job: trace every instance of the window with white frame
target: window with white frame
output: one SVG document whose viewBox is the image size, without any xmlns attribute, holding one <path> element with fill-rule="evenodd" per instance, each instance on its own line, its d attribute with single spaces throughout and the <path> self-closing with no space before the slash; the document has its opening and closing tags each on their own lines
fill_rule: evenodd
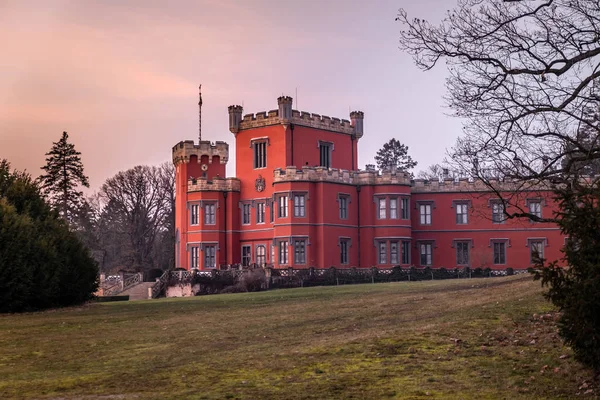
<svg viewBox="0 0 600 400">
<path fill-rule="evenodd" d="M 257 141 L 253 143 L 253 157 L 254 163 L 253 165 L 254 169 L 266 168 L 267 158 L 267 141 Z"/>
<path fill-rule="evenodd" d="M 410 264 L 410 241 L 402 241 L 402 264 Z"/>
<path fill-rule="evenodd" d="M 204 268 L 215 268 L 216 266 L 216 245 L 205 245 L 204 248 Z"/>
<path fill-rule="evenodd" d="M 243 225 L 247 225 L 251 223 L 251 204 L 243 204 L 242 207 L 242 223 Z"/>
<path fill-rule="evenodd" d="M 204 223 L 207 225 L 215 225 L 216 223 L 216 205 L 213 203 L 209 203 L 204 205 Z"/>
<path fill-rule="evenodd" d="M 532 265 L 536 265 L 542 262 L 544 258 L 544 252 L 545 240 L 533 239 L 535 240 L 529 240 L 530 254 L 530 261 Z"/>
<path fill-rule="evenodd" d="M 278 213 L 278 217 L 280 218 L 284 218 L 288 216 L 288 196 L 280 196 L 278 200 L 279 204 Z"/>
<path fill-rule="evenodd" d="M 387 264 L 387 243 L 384 241 L 379 241 L 378 244 L 378 264 Z"/>
<path fill-rule="evenodd" d="M 305 217 L 305 195 L 294 195 L 294 217 Z"/>
<path fill-rule="evenodd" d="M 320 166 L 328 168 L 331 168 L 332 163 L 331 162 L 333 145 L 332 143 L 324 142 L 319 142 L 320 160 Z"/>
<path fill-rule="evenodd" d="M 294 262 L 297 264 L 305 264 L 306 262 L 306 241 L 304 240 L 294 240 Z"/>
<path fill-rule="evenodd" d="M 432 264 L 432 251 L 433 247 L 432 243 L 420 243 L 419 245 L 420 259 L 420 265 L 423 266 L 431 266 Z"/>
<path fill-rule="evenodd" d="M 349 218 L 348 217 L 348 196 L 339 196 L 338 200 L 339 202 L 339 218 L 344 220 Z"/>
<path fill-rule="evenodd" d="M 496 201 L 491 204 L 492 210 L 492 222 L 497 224 L 504 223 L 505 221 L 505 208 L 503 203 L 501 202 Z"/>
<path fill-rule="evenodd" d="M 504 241 L 496 241 L 492 243 L 493 245 L 493 261 L 494 265 L 502 265 L 506 264 L 506 242 Z"/>
<path fill-rule="evenodd" d="M 256 204 L 256 223 L 259 224 L 265 223 L 265 202 L 261 202 Z"/>
<path fill-rule="evenodd" d="M 349 263 L 349 243 L 350 243 L 349 239 L 345 239 L 341 238 L 339 242 L 340 246 L 340 263 L 344 265 Z"/>
<path fill-rule="evenodd" d="M 266 264 L 266 247 L 263 245 L 258 245 L 256 248 L 256 263 L 260 266 L 262 266 Z"/>
<path fill-rule="evenodd" d="M 378 213 L 378 219 L 386 219 L 387 217 L 387 200 L 385 197 L 381 197 L 377 199 Z"/>
<path fill-rule="evenodd" d="M 199 223 L 199 205 L 197 204 L 191 204 L 190 207 L 190 225 L 198 225 Z"/>
<path fill-rule="evenodd" d="M 194 246 L 190 248 L 190 268 L 199 268 L 199 248 L 198 246 Z"/>
<path fill-rule="evenodd" d="M 464 202 L 466 203 L 457 203 L 455 204 L 456 212 L 456 223 L 459 224 L 467 224 L 468 222 L 468 203 Z"/>
<path fill-rule="evenodd" d="M 396 266 L 399 262 L 399 257 L 398 259 L 399 253 L 399 245 L 398 241 L 390 241 L 390 263 Z"/>
<path fill-rule="evenodd" d="M 288 262 L 289 249 L 289 245 L 288 241 L 280 241 L 279 244 L 279 264 L 282 265 L 287 265 L 289 261 Z"/>
<path fill-rule="evenodd" d="M 398 219 L 398 200 L 396 197 L 392 197 L 389 199 L 390 211 L 390 218 L 393 219 Z"/>
<path fill-rule="evenodd" d="M 537 217 L 538 218 L 542 218 L 542 205 L 541 201 L 529 201 L 529 213 L 533 216 Z"/>
<path fill-rule="evenodd" d="M 456 253 L 456 264 L 461 265 L 468 266 L 469 262 L 470 242 L 468 241 L 455 241 Z"/>
<path fill-rule="evenodd" d="M 419 206 L 419 210 L 420 224 L 423 225 L 431 225 L 432 218 L 431 212 L 432 208 L 432 204 L 420 204 Z"/>
<path fill-rule="evenodd" d="M 410 205 L 409 198 L 405 198 L 405 197 L 401 199 L 401 203 L 402 219 L 406 219 L 406 220 L 410 218 L 409 209 Z"/>
<path fill-rule="evenodd" d="M 250 266 L 252 259 L 251 246 L 249 245 L 243 245 L 242 248 L 242 266 Z"/>
</svg>

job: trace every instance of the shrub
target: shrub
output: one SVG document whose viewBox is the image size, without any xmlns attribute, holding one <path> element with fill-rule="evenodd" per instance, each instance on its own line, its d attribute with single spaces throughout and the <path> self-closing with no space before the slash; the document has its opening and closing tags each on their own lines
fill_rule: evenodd
<svg viewBox="0 0 600 400">
<path fill-rule="evenodd" d="M 506 270 L 506 275 L 509 276 L 514 275 L 514 269 L 510 267 L 509 266 Z"/>
</svg>

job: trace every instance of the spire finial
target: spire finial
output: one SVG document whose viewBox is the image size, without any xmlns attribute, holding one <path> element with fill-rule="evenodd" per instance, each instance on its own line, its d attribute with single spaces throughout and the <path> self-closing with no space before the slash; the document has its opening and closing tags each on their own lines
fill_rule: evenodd
<svg viewBox="0 0 600 400">
<path fill-rule="evenodd" d="M 199 108 L 199 141 L 202 141 L 201 126 L 202 128 L 201 119 L 202 103 L 201 86 L 202 86 L 200 83 L 199 88 L 199 104 L 198 102 Z"/>
</svg>

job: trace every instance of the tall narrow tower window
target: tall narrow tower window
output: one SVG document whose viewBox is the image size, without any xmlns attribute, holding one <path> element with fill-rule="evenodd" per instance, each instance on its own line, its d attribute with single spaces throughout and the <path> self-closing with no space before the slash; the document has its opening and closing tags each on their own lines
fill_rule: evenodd
<svg viewBox="0 0 600 400">
<path fill-rule="evenodd" d="M 331 168 L 332 163 L 331 162 L 331 151 L 332 153 L 333 144 L 332 143 L 324 142 L 319 142 L 320 158 L 320 166 L 328 168 Z"/>
<path fill-rule="evenodd" d="M 254 156 L 254 167 L 255 169 L 262 168 L 266 168 L 266 148 L 267 144 L 264 140 L 263 142 L 254 142 L 253 144 Z"/>
</svg>

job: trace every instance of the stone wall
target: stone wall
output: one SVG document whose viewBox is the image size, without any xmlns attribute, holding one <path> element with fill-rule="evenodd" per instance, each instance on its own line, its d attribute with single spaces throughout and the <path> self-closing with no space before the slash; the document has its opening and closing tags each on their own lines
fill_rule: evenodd
<svg viewBox="0 0 600 400">
<path fill-rule="evenodd" d="M 196 155 L 200 161 L 201 156 L 208 156 L 209 163 L 212 163 L 213 156 L 219 156 L 220 160 L 220 164 L 226 164 L 229 156 L 229 146 L 226 142 L 220 141 L 213 143 L 209 141 L 200 141 L 199 144 L 194 144 L 194 141 L 190 140 L 180 142 L 172 148 L 173 163 L 176 164 L 183 162 L 188 163 L 191 155 Z"/>
</svg>

